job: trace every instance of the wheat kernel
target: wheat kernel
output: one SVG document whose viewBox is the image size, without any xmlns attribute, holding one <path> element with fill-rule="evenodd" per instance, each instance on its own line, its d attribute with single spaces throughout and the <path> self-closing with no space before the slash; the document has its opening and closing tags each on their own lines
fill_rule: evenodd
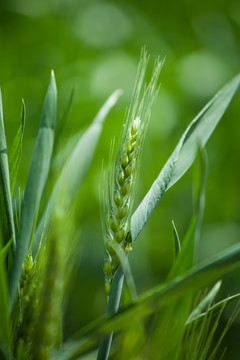
<svg viewBox="0 0 240 360">
<path fill-rule="evenodd" d="M 113 219 L 110 219 L 110 226 L 113 232 L 117 232 L 118 231 L 120 226 L 119 222 Z"/>
<path fill-rule="evenodd" d="M 113 270 L 113 272 L 115 272 L 117 268 L 118 267 L 120 262 L 118 257 L 116 256 L 114 256 L 112 260 Z"/>
<path fill-rule="evenodd" d="M 119 243 L 124 239 L 125 235 L 125 231 L 126 230 L 122 229 L 114 236 L 114 240 L 118 242 Z"/>
<path fill-rule="evenodd" d="M 114 201 L 117 207 L 122 207 L 123 203 L 123 200 L 120 194 L 118 193 L 120 192 L 116 192 L 114 195 Z"/>
<path fill-rule="evenodd" d="M 127 155 L 125 155 L 122 160 L 122 165 L 123 169 L 126 168 L 129 163 L 129 160 Z"/>
<path fill-rule="evenodd" d="M 111 284 L 108 279 L 105 279 L 105 291 L 107 295 L 108 296 L 109 296 L 111 288 Z"/>
<path fill-rule="evenodd" d="M 104 265 L 104 270 L 106 275 L 110 278 L 111 278 L 113 274 L 112 273 L 112 266 L 110 262 L 106 261 Z"/>
<path fill-rule="evenodd" d="M 120 171 L 118 175 L 118 181 L 120 185 L 123 185 L 125 182 L 124 172 L 122 171 Z"/>
<path fill-rule="evenodd" d="M 132 171 L 132 164 L 130 163 L 124 170 L 124 172 L 125 178 L 129 177 Z"/>
<path fill-rule="evenodd" d="M 131 135 L 135 135 L 138 131 L 140 126 L 140 119 L 138 116 L 133 122 L 132 126 L 131 127 Z"/>
<path fill-rule="evenodd" d="M 120 191 L 123 196 L 127 195 L 130 189 L 130 182 L 127 182 L 120 190 Z"/>
<path fill-rule="evenodd" d="M 133 148 L 132 150 L 132 144 L 129 142 L 127 145 L 126 149 L 128 156 L 130 156 L 128 155 L 132 152 Z"/>
<path fill-rule="evenodd" d="M 128 205 L 125 205 L 125 206 L 118 210 L 117 209 L 116 216 L 116 217 L 118 220 L 122 220 L 125 216 L 127 212 L 128 208 Z"/>
<path fill-rule="evenodd" d="M 110 256 L 115 256 L 115 252 L 112 246 L 111 241 L 107 241 L 106 247 L 108 252 L 109 252 Z"/>
</svg>

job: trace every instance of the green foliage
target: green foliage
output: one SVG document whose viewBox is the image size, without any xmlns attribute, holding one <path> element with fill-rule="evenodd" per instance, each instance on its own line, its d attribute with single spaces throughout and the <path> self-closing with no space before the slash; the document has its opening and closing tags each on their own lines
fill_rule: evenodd
<svg viewBox="0 0 240 360">
<path fill-rule="evenodd" d="M 13 217 L 13 212 L 11 198 L 9 169 L 7 152 L 7 148 L 3 118 L 2 99 L 1 90 L 0 92 L 0 179 L 1 183 L 0 194 L 1 223 L 2 224 L 1 233 L 4 244 L 8 242 L 12 237 L 15 246 L 15 229 Z"/>
<path fill-rule="evenodd" d="M 9 154 L 9 166 L 10 180 L 11 192 L 11 196 L 13 196 L 13 194 L 17 177 L 20 165 L 22 152 L 22 146 L 24 130 L 25 126 L 26 110 L 24 100 L 22 104 L 21 122 L 20 126 L 15 137 L 11 148 Z"/>
<path fill-rule="evenodd" d="M 149 85 L 144 88 L 143 79 L 146 68 L 147 53 L 143 52 L 145 57 L 137 76 L 137 81 L 114 170 L 110 173 L 118 179 L 108 180 L 109 192 L 117 207 L 110 200 L 106 214 L 106 223 L 111 227 L 113 256 L 107 247 L 108 263 L 115 257 L 119 264 L 114 271 L 105 268 L 105 272 L 112 271 L 111 287 L 106 314 L 84 327 L 69 339 L 64 339 L 62 322 L 67 280 L 73 281 L 70 274 L 75 246 L 74 233 L 76 229 L 72 208 L 90 165 L 103 128 L 104 120 L 119 98 L 120 91 L 114 92 L 104 104 L 91 124 L 71 140 L 71 145 L 63 143 L 59 134 L 64 134 L 65 124 L 73 99 L 72 92 L 57 132 L 57 143 L 53 152 L 57 101 L 57 91 L 55 78 L 52 72 L 33 153 L 27 184 L 14 222 L 12 203 L 21 159 L 26 110 L 23 103 L 21 123 L 14 140 L 8 159 L 2 108 L 0 102 L 0 160 L 1 190 L 0 205 L 2 210 L 0 248 L 0 357 L 7 359 L 68 360 L 88 355 L 99 346 L 98 360 L 106 359 L 110 356 L 120 359 L 142 357 L 153 359 L 206 359 L 223 358 L 224 351 L 218 352 L 223 338 L 237 314 L 238 306 L 216 341 L 216 331 L 225 306 L 239 298 L 239 293 L 214 303 L 220 288 L 220 281 L 209 291 L 204 289 L 231 270 L 236 270 L 240 265 L 240 244 L 233 246 L 204 261 L 198 262 L 200 235 L 203 219 L 207 178 L 207 159 L 204 147 L 228 106 L 240 88 L 240 74 L 231 80 L 204 108 L 189 125 L 151 188 L 135 212 L 131 214 L 132 204 L 128 209 L 128 213 L 121 217 L 118 213 L 122 208 L 114 196 L 122 189 L 118 174 L 125 171 L 124 176 L 134 185 L 135 180 L 126 170 L 130 164 L 134 174 L 138 165 L 145 130 L 141 128 L 140 141 L 135 143 L 142 119 L 148 123 L 154 98 L 161 63 L 157 61 Z M 129 262 L 129 250 L 136 240 L 165 192 L 181 178 L 197 158 L 197 163 L 194 170 L 194 209 L 192 219 L 184 237 L 180 237 L 173 222 L 173 236 L 174 260 L 165 281 L 138 296 Z M 50 174 L 56 176 L 45 203 L 43 193 Z M 52 155 L 60 158 L 59 173 L 52 171 Z M 111 345 L 114 332 L 120 330 L 122 335 L 116 341 L 111 354 Z M 119 226 L 124 228 L 123 238 L 117 242 L 115 238 Z M 123 305 L 119 310 L 123 287 L 126 291 Z M 129 202 L 128 192 L 122 193 L 123 201 Z M 129 158 L 136 146 L 137 158 Z M 111 225 L 112 213 L 116 221 Z M 38 213 L 42 215 L 38 221 Z"/>
<path fill-rule="evenodd" d="M 23 263 L 26 257 L 31 240 L 35 221 L 36 214 L 38 210 L 41 198 L 48 174 L 49 170 L 52 152 L 54 137 L 56 110 L 57 93 L 54 75 L 52 71 L 50 82 L 46 96 L 43 109 L 40 125 L 33 154 L 32 161 L 27 184 L 21 209 L 21 217 L 20 226 L 17 238 L 17 247 L 13 254 L 13 262 L 9 272 L 9 281 L 10 303 L 12 308 L 14 303 L 18 285 L 21 276 Z"/>
</svg>

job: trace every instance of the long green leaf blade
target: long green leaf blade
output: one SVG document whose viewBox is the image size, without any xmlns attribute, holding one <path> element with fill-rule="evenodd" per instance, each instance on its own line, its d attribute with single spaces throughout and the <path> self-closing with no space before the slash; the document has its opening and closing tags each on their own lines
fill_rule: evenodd
<svg viewBox="0 0 240 360">
<path fill-rule="evenodd" d="M 0 182 L 1 186 L 0 195 L 0 208 L 2 220 L 2 228 L 3 244 L 7 243 L 12 237 L 14 246 L 15 244 L 15 230 L 13 212 L 11 197 L 10 184 L 9 167 L 8 162 L 7 147 L 5 133 L 3 117 L 2 101 L 1 90 L 0 91 Z"/>
<path fill-rule="evenodd" d="M 22 151 L 22 144 L 23 136 L 25 125 L 26 114 L 26 110 L 24 100 L 22 103 L 21 122 L 20 126 L 15 137 L 11 148 L 9 154 L 9 165 L 10 177 L 11 195 L 12 197 L 13 193 L 14 189 L 19 169 L 21 159 Z"/>
<path fill-rule="evenodd" d="M 120 96 L 121 92 L 118 90 L 111 95 L 99 111 L 91 125 L 82 135 L 69 158 L 67 160 L 65 164 L 54 188 L 47 207 L 41 219 L 37 229 L 33 247 L 33 255 L 35 256 L 37 252 L 47 218 L 50 218 L 54 208 L 55 202 L 60 190 L 64 187 L 68 194 L 70 202 L 74 200 L 80 188 L 90 164 L 99 138 L 101 133 L 104 121 L 108 113 L 115 104 Z"/>
<path fill-rule="evenodd" d="M 178 181 L 182 177 L 192 164 L 195 158 L 199 144 L 203 147 L 206 143 L 232 100 L 239 90 L 240 88 L 240 75 L 238 75 L 216 94 L 190 124 L 184 133 L 172 154 L 165 165 L 157 178 L 139 206 L 133 215 L 131 221 L 131 233 L 133 241 L 134 243 L 157 205 L 166 191 Z"/>
<path fill-rule="evenodd" d="M 31 239 L 35 221 L 36 214 L 39 207 L 42 194 L 48 175 L 52 152 L 54 136 L 55 123 L 56 113 L 57 93 L 55 78 L 53 72 L 52 72 L 49 85 L 45 99 L 40 125 L 37 137 L 32 159 L 28 180 L 22 205 L 19 232 L 17 238 L 17 245 L 16 250 L 13 254 L 13 263 L 9 273 L 9 281 L 10 303 L 12 308 L 15 298 L 22 271 L 22 265 L 26 257 Z"/>
</svg>

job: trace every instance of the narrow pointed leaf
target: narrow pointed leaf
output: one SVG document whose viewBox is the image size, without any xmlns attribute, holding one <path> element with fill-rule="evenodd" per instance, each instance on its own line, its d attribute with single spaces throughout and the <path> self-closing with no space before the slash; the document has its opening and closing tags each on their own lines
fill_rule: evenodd
<svg viewBox="0 0 240 360">
<path fill-rule="evenodd" d="M 13 254 L 13 263 L 9 273 L 9 280 L 10 302 L 12 308 L 15 298 L 22 271 L 22 266 L 28 251 L 36 218 L 35 218 L 40 202 L 42 194 L 48 175 L 52 152 L 54 135 L 56 112 L 57 92 L 54 74 L 52 71 L 49 85 L 45 99 L 40 125 L 34 150 L 28 179 L 22 203 L 20 225 L 19 232 L 17 238 L 17 245 L 16 250 Z"/>
<path fill-rule="evenodd" d="M 108 113 L 115 104 L 120 96 L 121 92 L 118 90 L 111 95 L 102 107 L 89 127 L 82 135 L 72 153 L 67 160 L 58 179 L 54 188 L 47 207 L 41 219 L 37 229 L 33 247 L 33 255 L 36 255 L 42 235 L 44 227 L 47 221 L 51 216 L 54 208 L 55 202 L 60 190 L 64 187 L 68 193 L 70 202 L 74 201 L 76 195 L 79 191 L 83 181 L 92 159 L 99 137 L 101 133 L 104 121 Z"/>
<path fill-rule="evenodd" d="M 3 117 L 2 101 L 1 90 L 0 93 L 0 186 L 0 205 L 2 228 L 3 244 L 7 243 L 12 237 L 14 246 L 15 244 L 15 228 L 14 223 L 12 203 L 11 199 L 10 182 L 9 170 L 7 148 Z"/>
<path fill-rule="evenodd" d="M 238 92 L 240 88 L 240 75 L 237 75 L 214 96 L 198 115 L 194 119 L 187 128 L 180 140 L 175 149 L 147 194 L 133 215 L 131 221 L 131 231 L 133 242 L 136 240 L 149 218 L 151 214 L 159 202 L 166 191 L 172 186 L 182 177 L 192 164 L 195 158 L 199 143 L 203 148 L 232 100 Z"/>
<path fill-rule="evenodd" d="M 220 289 L 222 281 L 218 281 L 205 297 L 203 299 L 196 308 L 192 311 L 187 320 L 186 324 L 190 323 L 192 321 L 205 311 L 208 310 L 210 305 L 211 305 Z"/>
<path fill-rule="evenodd" d="M 175 225 L 174 221 L 172 221 L 172 234 L 173 240 L 174 256 L 174 260 L 175 262 L 178 255 L 181 250 L 181 245 L 179 236 Z"/>
<path fill-rule="evenodd" d="M 11 195 L 12 197 L 14 189 L 19 169 L 21 159 L 22 151 L 22 144 L 23 136 L 25 125 L 26 111 L 24 101 L 23 101 L 22 105 L 21 122 L 20 126 L 15 137 L 11 148 L 9 154 L 9 165 L 10 177 Z"/>
<path fill-rule="evenodd" d="M 202 312 L 202 313 L 192 317 L 187 320 L 186 324 L 188 327 L 188 325 L 192 326 L 192 323 L 196 321 L 197 322 L 199 322 L 199 320 L 203 321 L 205 317 L 211 313 L 214 315 L 218 313 L 221 309 L 224 306 L 236 300 L 239 300 L 240 298 L 240 293 L 233 295 L 225 299 L 220 301 L 206 309 L 206 311 Z"/>
</svg>

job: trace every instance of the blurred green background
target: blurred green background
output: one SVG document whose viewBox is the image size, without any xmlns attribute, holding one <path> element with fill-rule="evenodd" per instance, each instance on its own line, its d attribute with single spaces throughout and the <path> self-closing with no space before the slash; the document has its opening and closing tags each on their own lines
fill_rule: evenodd
<svg viewBox="0 0 240 360">
<path fill-rule="evenodd" d="M 135 0 L 126 1 L 60 0 L 0 0 L 0 84 L 2 91 L 6 133 L 9 147 L 16 132 L 20 119 L 21 99 L 24 98 L 27 109 L 27 117 L 19 182 L 21 189 L 25 186 L 43 101 L 51 69 L 55 71 L 59 94 L 58 109 L 58 119 L 65 109 L 73 84 L 75 88 L 74 102 L 67 122 L 64 141 L 90 123 L 97 111 L 109 95 L 117 88 L 123 89 L 124 94 L 108 117 L 92 164 L 81 192 L 77 195 L 76 218 L 77 229 L 80 233 L 77 249 L 77 264 L 69 301 L 66 306 L 65 333 L 70 334 L 104 312 L 106 304 L 104 289 L 103 260 L 104 255 L 99 200 L 102 160 L 108 161 L 110 142 L 114 136 L 118 142 L 126 107 L 129 104 L 141 48 L 145 44 L 151 57 L 148 78 L 156 56 L 167 57 L 161 75 L 161 89 L 155 102 L 149 127 L 144 146 L 141 170 L 136 193 L 136 206 L 142 199 L 161 169 L 187 125 L 219 88 L 240 70 L 240 0 L 204 0 L 200 2 L 185 0 L 163 2 Z M 207 145 L 209 160 L 209 176 L 200 253 L 200 258 L 204 259 L 240 240 L 240 197 L 239 182 L 240 146 L 239 142 L 240 126 L 240 104 L 238 96 L 233 102 Z M 131 257 L 131 264 L 139 293 L 164 280 L 172 261 L 171 219 L 175 222 L 182 239 L 193 213 L 192 198 L 192 171 L 190 170 L 164 197 L 137 242 Z M 240 290 L 240 274 L 235 273 L 227 277 L 222 291 L 222 297 Z M 226 339 L 229 347 L 227 358 L 238 359 L 238 349 L 234 347 L 238 326 L 237 321 Z"/>
</svg>

